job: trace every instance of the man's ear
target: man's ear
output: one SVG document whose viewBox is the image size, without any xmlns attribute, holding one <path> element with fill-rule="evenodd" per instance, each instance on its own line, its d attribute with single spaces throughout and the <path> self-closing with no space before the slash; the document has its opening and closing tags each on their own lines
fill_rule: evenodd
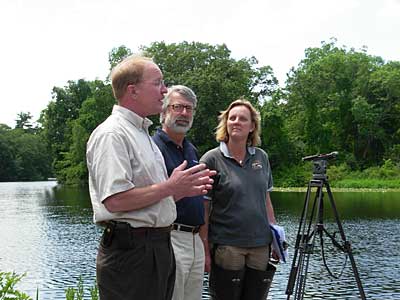
<svg viewBox="0 0 400 300">
<path fill-rule="evenodd" d="M 136 99 L 137 91 L 136 85 L 132 84 L 129 84 L 127 87 L 128 94 L 131 96 L 132 96 L 133 99 Z"/>
</svg>

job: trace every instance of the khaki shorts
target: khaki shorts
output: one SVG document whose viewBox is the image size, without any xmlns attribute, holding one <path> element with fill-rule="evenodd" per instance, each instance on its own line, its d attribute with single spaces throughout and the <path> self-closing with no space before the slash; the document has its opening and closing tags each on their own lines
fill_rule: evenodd
<svg viewBox="0 0 400 300">
<path fill-rule="evenodd" d="M 232 246 L 220 245 L 215 249 L 214 258 L 215 264 L 226 270 L 241 270 L 246 266 L 250 268 L 263 271 L 266 270 L 269 261 L 270 253 L 270 245 L 266 246 L 247 248 L 238 247 Z"/>
</svg>

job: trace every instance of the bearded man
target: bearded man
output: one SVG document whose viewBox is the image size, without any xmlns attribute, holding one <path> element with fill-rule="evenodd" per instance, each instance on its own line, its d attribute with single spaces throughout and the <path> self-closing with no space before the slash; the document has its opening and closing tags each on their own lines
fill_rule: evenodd
<svg viewBox="0 0 400 300">
<path fill-rule="evenodd" d="M 176 277 L 173 295 L 173 300 L 196 300 L 201 299 L 204 270 L 208 271 L 210 262 L 205 263 L 205 250 L 208 245 L 207 240 L 200 238 L 203 236 L 207 236 L 204 231 L 208 229 L 204 224 L 204 201 L 202 196 L 195 196 L 185 198 L 176 203 L 177 213 L 177 217 L 173 225 L 173 229 L 171 233 L 171 239 L 176 260 Z M 198 98 L 190 88 L 180 85 L 176 85 L 169 88 L 164 100 L 163 109 L 160 115 L 160 121 L 162 125 L 162 129 L 158 129 L 153 139 L 163 154 L 168 174 L 171 175 L 175 167 L 179 166 L 186 159 L 188 168 L 198 164 L 198 157 L 196 148 L 185 138 L 186 134 L 192 125 Z"/>
</svg>

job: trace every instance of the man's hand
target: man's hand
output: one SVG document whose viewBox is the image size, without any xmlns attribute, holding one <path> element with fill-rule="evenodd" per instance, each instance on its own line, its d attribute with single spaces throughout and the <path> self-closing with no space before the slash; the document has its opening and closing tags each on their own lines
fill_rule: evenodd
<svg viewBox="0 0 400 300">
<path fill-rule="evenodd" d="M 272 250 L 271 256 L 272 258 L 273 259 L 278 262 L 280 261 L 279 256 L 275 250 Z"/>
<path fill-rule="evenodd" d="M 177 201 L 185 197 L 188 197 L 206 194 L 212 187 L 213 180 L 209 177 L 216 175 L 216 171 L 211 170 L 207 169 L 205 164 L 201 164 L 197 165 L 185 170 L 187 164 L 186 160 L 180 165 L 174 169 L 168 181 L 169 186 L 170 185 L 175 201 Z"/>
</svg>

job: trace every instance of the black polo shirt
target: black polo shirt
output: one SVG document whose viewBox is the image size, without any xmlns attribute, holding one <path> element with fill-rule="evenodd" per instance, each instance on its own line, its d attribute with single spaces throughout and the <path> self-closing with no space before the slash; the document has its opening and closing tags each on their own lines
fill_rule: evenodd
<svg viewBox="0 0 400 300">
<path fill-rule="evenodd" d="M 209 241 L 216 244 L 243 247 L 251 247 L 266 246 L 272 242 L 272 236 L 266 209 L 266 194 L 272 190 L 273 186 L 272 175 L 267 153 L 260 148 L 248 147 L 246 155 L 242 165 L 230 156 L 228 149 L 225 143 L 221 143 L 220 146 L 207 152 L 199 161 L 205 163 L 207 167 L 218 172 L 216 176 L 213 188 L 204 198 L 211 200 L 211 212 L 209 218 Z"/>
<path fill-rule="evenodd" d="M 162 152 L 169 177 L 174 172 L 172 171 L 185 160 L 188 162 L 187 169 L 198 164 L 198 157 L 196 148 L 185 138 L 183 142 L 183 148 L 173 142 L 162 129 L 158 128 L 155 134 L 152 138 Z M 176 223 L 195 226 L 204 224 L 204 211 L 203 196 L 196 196 L 194 197 L 186 197 L 176 202 L 177 214 Z"/>
</svg>

